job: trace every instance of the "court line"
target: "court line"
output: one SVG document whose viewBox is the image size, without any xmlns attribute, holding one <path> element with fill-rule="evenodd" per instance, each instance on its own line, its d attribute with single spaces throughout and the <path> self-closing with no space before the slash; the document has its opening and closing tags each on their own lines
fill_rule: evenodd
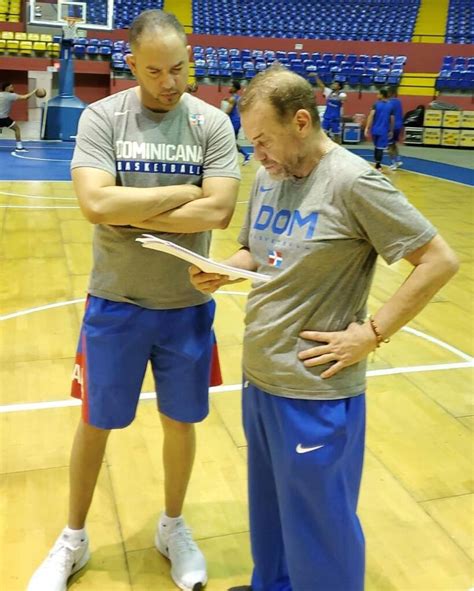
<svg viewBox="0 0 474 591">
<path fill-rule="evenodd" d="M 11 155 L 17 158 L 29 160 L 39 161 L 44 162 L 64 162 L 69 164 L 71 161 L 71 159 L 66 160 L 62 159 L 43 158 L 39 158 L 22 156 L 13 151 L 13 152 L 10 153 Z"/>
<path fill-rule="evenodd" d="M 76 201 L 78 199 L 75 197 L 56 197 L 37 195 L 33 195 L 23 194 L 17 193 L 7 192 L 0 190 L 0 195 L 5 195 L 5 196 L 21 198 L 27 199 L 50 200 L 72 200 Z M 237 204 L 244 204 L 248 203 L 248 201 L 238 201 Z M 48 180 L 44 182 L 49 182 Z"/>
<path fill-rule="evenodd" d="M 8 320 L 14 318 L 19 317 L 49 309 L 61 307 L 73 304 L 85 302 L 85 298 L 81 298 L 63 302 L 59 302 L 36 307 L 27 309 L 12 313 L 6 315 L 0 316 L 0 321 Z"/>
<path fill-rule="evenodd" d="M 0 208 L 23 209 L 75 209 L 79 209 L 79 207 L 77 206 L 51 206 L 33 205 L 27 206 L 29 205 L 0 205 Z"/>
<path fill-rule="evenodd" d="M 435 337 L 428 335 L 428 334 L 413 328 L 407 326 L 403 326 L 402 330 L 431 342 L 439 346 L 448 350 L 462 358 L 467 361 L 472 362 L 474 358 L 451 345 Z"/>
<path fill-rule="evenodd" d="M 423 173 L 403 168 L 399 168 L 396 172 L 400 171 L 401 172 L 406 172 L 423 176 L 430 178 L 460 185 L 464 187 L 468 187 L 472 190 L 473 186 L 469 184 L 458 181 L 453 180 L 442 177 L 439 177 L 425 173 Z"/>
<path fill-rule="evenodd" d="M 404 325 L 400 330 L 417 336 L 451 352 L 467 362 L 471 363 L 474 361 L 474 357 L 470 356 L 459 349 L 439 339 L 421 331 Z M 49 309 L 56 308 L 73 304 L 85 302 L 85 298 L 80 298 L 63 302 L 58 302 L 37 307 L 31 308 L 0 316 L 0 321 L 6 320 L 38 312 Z M 249 292 L 234 291 L 218 290 L 215 295 L 236 295 L 247 296 Z"/>
<path fill-rule="evenodd" d="M 400 330 L 417 336 L 451 352 L 464 360 L 464 361 L 472 364 L 474 362 L 474 358 L 455 347 L 437 338 L 416 329 L 407 326 L 403 326 Z M 73 304 L 83 303 L 87 300 L 84 298 L 79 298 L 77 299 L 54 303 L 27 309 L 0 316 L 0 321 L 3 321 L 27 315 L 46 310 L 62 307 Z M 247 296 L 249 292 L 231 291 L 222 290 L 216 292 L 216 295 L 236 295 Z M 430 365 L 426 367 L 434 367 L 436 366 Z"/>
<path fill-rule="evenodd" d="M 422 338 L 439 346 L 461 357 L 465 361 L 440 364 L 427 364 L 415 366 L 405 366 L 393 368 L 384 368 L 376 370 L 368 370 L 366 374 L 367 378 L 391 375 L 470 368 L 474 368 L 474 358 L 453 346 L 418 330 L 405 326 L 401 330 Z M 0 405 L 0 414 L 57 408 L 79 406 L 82 401 L 74 399 L 54 401 Z M 85 297 L 72 300 L 50 304 L 24 310 L 1 316 L 0 321 L 6 320 L 46 310 L 85 302 Z M 210 387 L 210 393 L 216 393 L 241 390 L 241 383 L 233 385 Z M 155 398 L 156 392 L 148 392 L 140 394 L 140 400 L 147 400 Z M 240 295 L 247 296 L 246 292 L 219 291 L 215 294 Z"/>
<path fill-rule="evenodd" d="M 466 362 L 413 366 L 372 370 L 367 371 L 366 377 L 375 377 L 408 373 L 416 373 L 430 371 L 439 371 L 451 369 L 474 368 L 474 360 Z M 71 399 L 54 401 L 0 405 L 0 414 L 4 414 L 16 412 L 21 412 L 80 406 L 83 402 L 73 398 L 69 398 Z M 210 393 L 221 393 L 241 390 L 242 383 L 230 385 L 214 386 L 209 388 Z M 156 399 L 156 392 L 145 392 L 140 395 L 140 401 Z"/>
<path fill-rule="evenodd" d="M 28 199 L 32 199 L 55 200 L 77 200 L 77 197 L 55 197 L 36 195 L 21 194 L 17 193 L 7 192 L 0 190 L 0 195 L 3 195 L 15 197 Z M 45 181 L 48 182 L 50 181 Z"/>
<path fill-rule="evenodd" d="M 71 146 L 64 146 L 64 140 L 59 140 L 33 139 L 23 139 L 23 144 L 28 144 L 28 146 L 32 148 L 43 149 L 43 148 L 47 149 L 51 148 L 60 149 L 74 149 L 75 143 L 71 142 Z M 15 144 L 13 140 L 0 140 L 0 147 L 10 148 L 14 148 Z M 54 143 L 62 145 L 53 146 L 50 144 L 54 144 Z M 40 144 L 32 146 L 33 143 Z M 49 144 L 45 146 L 43 144 Z"/>
</svg>

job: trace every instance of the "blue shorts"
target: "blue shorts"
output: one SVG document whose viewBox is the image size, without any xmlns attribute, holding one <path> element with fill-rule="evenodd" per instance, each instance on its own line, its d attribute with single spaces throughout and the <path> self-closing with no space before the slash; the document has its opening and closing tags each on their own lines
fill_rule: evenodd
<svg viewBox="0 0 474 591">
<path fill-rule="evenodd" d="M 373 132 L 372 137 L 375 149 L 379 149 L 386 150 L 389 144 L 388 137 L 388 132 L 383 132 L 385 133 L 375 134 Z"/>
<path fill-rule="evenodd" d="M 82 414 L 85 422 L 98 428 L 110 429 L 127 427 L 134 419 L 147 366 L 150 360 L 156 387 L 158 408 L 161 413 L 177 421 L 194 423 L 203 420 L 209 412 L 208 393 L 212 373 L 211 362 L 216 351 L 215 339 L 212 327 L 215 309 L 215 301 L 193 307 L 163 310 L 150 310 L 132 304 L 116 302 L 89 296 L 83 321 L 73 377 L 72 396 L 82 398 Z M 220 375 L 214 375 L 214 384 L 218 383 Z"/>
<path fill-rule="evenodd" d="M 356 513 L 364 453 L 365 417 L 365 395 L 336 400 L 306 400 L 286 398 L 270 394 L 244 381 L 243 396 L 243 423 L 248 445 L 248 474 L 250 531 L 254 568 L 251 585 L 253 591 L 363 591 L 365 552 L 364 536 Z"/>
<path fill-rule="evenodd" d="M 339 118 L 324 118 L 323 116 L 322 126 L 324 131 L 326 132 L 330 132 L 337 135 L 341 134 L 341 119 Z"/>
</svg>

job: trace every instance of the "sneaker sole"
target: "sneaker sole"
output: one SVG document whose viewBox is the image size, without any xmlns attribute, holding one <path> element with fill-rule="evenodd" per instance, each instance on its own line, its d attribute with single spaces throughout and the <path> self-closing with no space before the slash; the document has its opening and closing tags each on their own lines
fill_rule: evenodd
<svg viewBox="0 0 474 591">
<path fill-rule="evenodd" d="M 90 558 L 90 552 L 88 548 L 80 561 L 74 566 L 71 572 L 71 576 L 78 572 L 80 570 L 86 565 Z"/>
<path fill-rule="evenodd" d="M 207 576 L 204 581 L 195 583 L 193 587 L 191 588 L 185 585 L 175 578 L 174 573 L 173 575 L 172 569 L 170 573 L 172 579 L 177 586 L 183 591 L 201 591 L 207 583 Z M 168 551 L 161 543 L 159 537 L 155 533 L 155 546 L 158 551 L 166 558 L 170 560 Z"/>
</svg>

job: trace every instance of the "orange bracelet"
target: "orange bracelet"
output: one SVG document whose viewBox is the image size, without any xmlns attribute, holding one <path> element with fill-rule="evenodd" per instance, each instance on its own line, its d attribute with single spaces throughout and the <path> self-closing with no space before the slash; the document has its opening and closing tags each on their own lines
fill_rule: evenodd
<svg viewBox="0 0 474 591">
<path fill-rule="evenodd" d="M 380 347 L 381 343 L 386 343 L 390 342 L 390 338 L 384 338 L 379 330 L 377 325 L 372 315 L 370 315 L 368 319 L 371 327 L 375 335 L 377 343 L 377 348 Z"/>
</svg>

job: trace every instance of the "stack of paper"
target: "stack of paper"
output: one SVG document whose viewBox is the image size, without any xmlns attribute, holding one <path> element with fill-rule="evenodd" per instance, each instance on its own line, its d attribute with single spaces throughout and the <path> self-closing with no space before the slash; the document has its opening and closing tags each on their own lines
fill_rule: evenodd
<svg viewBox="0 0 474 591">
<path fill-rule="evenodd" d="M 188 262 L 196 266 L 204 272 L 209 273 L 215 273 L 228 276 L 232 280 L 241 278 L 262 281 L 268 281 L 270 276 L 263 274 L 234 267 L 217 262 L 202 256 L 172 242 L 147 234 L 143 234 L 143 236 L 136 239 L 143 247 L 160 251 L 175 256 Z"/>
</svg>

